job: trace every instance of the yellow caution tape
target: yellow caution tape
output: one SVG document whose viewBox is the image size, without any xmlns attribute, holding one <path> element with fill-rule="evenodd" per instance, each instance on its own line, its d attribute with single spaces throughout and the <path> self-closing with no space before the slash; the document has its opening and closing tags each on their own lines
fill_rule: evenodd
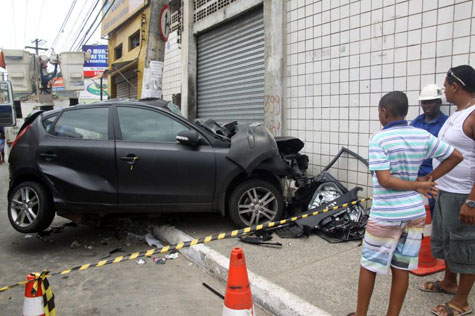
<svg viewBox="0 0 475 316">
<path fill-rule="evenodd" d="M 107 260 L 103 260 L 96 263 L 77 266 L 73 268 L 45 275 L 45 277 L 68 274 L 75 271 L 83 271 L 91 268 L 100 267 L 105 265 L 123 262 L 129 260 L 133 260 L 140 257 L 149 257 L 155 254 L 161 254 L 185 248 L 199 244 L 208 243 L 215 240 L 220 240 L 244 235 L 253 232 L 277 226 L 296 221 L 300 219 L 336 210 L 341 209 L 367 201 L 372 200 L 372 197 L 356 200 L 319 211 L 313 211 L 291 218 L 269 223 L 256 225 L 237 230 L 234 230 L 230 232 L 207 236 L 202 238 L 179 243 L 174 245 L 160 247 L 141 252 L 137 252 Z M 0 293 L 20 285 L 23 285 L 30 281 L 21 281 L 21 282 L 0 288 Z"/>
</svg>

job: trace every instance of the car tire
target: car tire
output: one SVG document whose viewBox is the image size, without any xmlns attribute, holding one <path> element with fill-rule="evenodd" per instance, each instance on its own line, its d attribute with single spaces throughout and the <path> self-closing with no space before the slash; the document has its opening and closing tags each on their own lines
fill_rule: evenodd
<svg viewBox="0 0 475 316">
<path fill-rule="evenodd" d="M 284 206 L 282 194 L 274 185 L 266 181 L 258 179 L 249 179 L 238 185 L 233 191 L 230 197 L 229 204 L 229 213 L 230 217 L 235 224 L 240 227 L 246 227 L 265 223 L 278 220 L 283 216 L 284 210 Z"/>
<path fill-rule="evenodd" d="M 51 198 L 46 188 L 40 183 L 28 181 L 21 183 L 14 188 L 8 198 L 8 217 L 13 228 L 18 231 L 24 233 L 31 233 L 43 231 L 45 229 L 51 224 L 55 216 L 55 212 Z"/>
</svg>

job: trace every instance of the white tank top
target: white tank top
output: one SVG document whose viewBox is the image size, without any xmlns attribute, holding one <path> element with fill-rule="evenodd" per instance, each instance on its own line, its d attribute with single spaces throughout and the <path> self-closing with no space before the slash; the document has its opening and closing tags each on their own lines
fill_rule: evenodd
<svg viewBox="0 0 475 316">
<path fill-rule="evenodd" d="M 449 144 L 462 153 L 464 160 L 448 173 L 435 181 L 438 183 L 438 188 L 444 191 L 453 193 L 468 194 L 470 193 L 474 184 L 475 174 L 475 141 L 466 135 L 463 130 L 463 124 L 467 118 L 475 109 L 475 105 L 463 110 L 455 112 L 450 116 L 442 127 L 438 135 L 439 139 Z M 436 168 L 440 163 L 437 159 L 433 159 L 433 167 Z"/>
</svg>

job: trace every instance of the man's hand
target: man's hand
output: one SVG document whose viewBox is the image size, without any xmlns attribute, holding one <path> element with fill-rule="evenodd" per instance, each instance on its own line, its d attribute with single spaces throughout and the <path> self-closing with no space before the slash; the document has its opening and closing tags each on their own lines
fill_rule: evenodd
<svg viewBox="0 0 475 316">
<path fill-rule="evenodd" d="M 432 181 L 432 177 L 429 177 L 427 180 L 422 182 L 418 180 L 416 183 L 416 191 L 421 194 L 428 198 L 434 197 L 434 200 L 437 196 L 439 190 L 435 187 L 437 183 Z"/>
<path fill-rule="evenodd" d="M 416 181 L 421 182 L 433 181 L 432 180 L 432 176 L 431 178 L 430 174 L 427 175 L 419 177 L 417 177 Z"/>
<path fill-rule="evenodd" d="M 459 216 L 459 220 L 464 223 L 469 224 L 475 224 L 475 208 L 471 208 L 465 203 L 464 202 L 460 210 Z"/>
</svg>

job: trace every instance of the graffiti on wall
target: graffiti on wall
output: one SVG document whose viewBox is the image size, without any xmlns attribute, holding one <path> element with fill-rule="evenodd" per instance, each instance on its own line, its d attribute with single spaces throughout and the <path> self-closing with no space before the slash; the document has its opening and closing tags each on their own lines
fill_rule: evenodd
<svg viewBox="0 0 475 316">
<path fill-rule="evenodd" d="M 268 130 L 275 136 L 280 136 L 282 131 L 282 106 L 281 99 L 279 95 L 264 95 L 264 107 L 265 125 Z"/>
</svg>

